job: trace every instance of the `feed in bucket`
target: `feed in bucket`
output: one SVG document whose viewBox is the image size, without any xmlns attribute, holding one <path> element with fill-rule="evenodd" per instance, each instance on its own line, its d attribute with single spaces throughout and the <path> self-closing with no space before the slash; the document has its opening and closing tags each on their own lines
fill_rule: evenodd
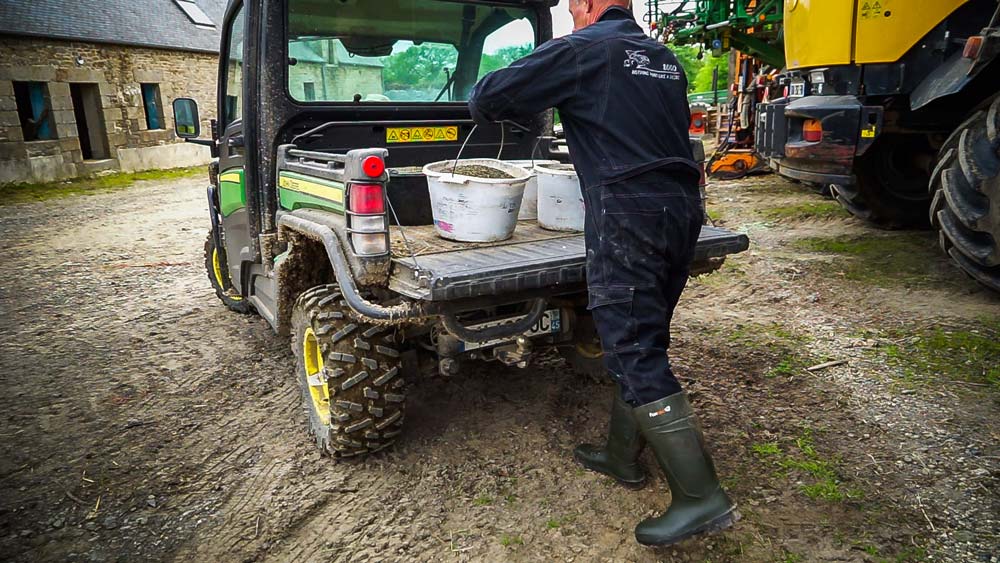
<svg viewBox="0 0 1000 563">
<path fill-rule="evenodd" d="M 508 239 L 513 236 L 526 184 L 532 173 L 521 167 L 493 159 L 466 159 L 441 161 L 425 165 L 423 171 L 427 178 L 435 229 L 439 236 L 447 239 L 465 242 L 490 242 Z"/>
</svg>

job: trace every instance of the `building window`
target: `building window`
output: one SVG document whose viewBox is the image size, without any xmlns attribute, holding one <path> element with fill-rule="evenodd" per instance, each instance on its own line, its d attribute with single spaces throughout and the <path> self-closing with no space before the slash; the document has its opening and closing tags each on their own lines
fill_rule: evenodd
<svg viewBox="0 0 1000 563">
<path fill-rule="evenodd" d="M 162 109 L 160 98 L 159 84 L 141 84 L 143 104 L 145 111 L 147 129 L 151 130 L 164 128 Z"/>
<path fill-rule="evenodd" d="M 47 84 L 40 82 L 13 82 L 15 101 L 23 135 L 25 141 L 50 140 L 56 138 L 55 126 Z"/>
<path fill-rule="evenodd" d="M 313 101 L 316 99 L 315 88 L 315 83 L 311 82 L 303 82 L 304 96 L 304 101 Z"/>
<path fill-rule="evenodd" d="M 175 0 L 175 2 L 193 23 L 197 26 L 205 28 L 214 29 L 216 25 L 193 0 Z"/>
</svg>

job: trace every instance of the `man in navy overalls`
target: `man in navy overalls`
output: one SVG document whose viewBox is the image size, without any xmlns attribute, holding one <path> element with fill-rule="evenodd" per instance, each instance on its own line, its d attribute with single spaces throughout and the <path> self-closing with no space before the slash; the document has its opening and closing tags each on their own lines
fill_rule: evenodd
<svg viewBox="0 0 1000 563">
<path fill-rule="evenodd" d="M 557 107 L 585 195 L 588 301 L 601 340 L 607 370 L 618 386 L 612 409 L 607 443 L 603 446 L 580 445 L 573 454 L 586 468 L 608 475 L 628 486 L 641 486 L 646 475 L 637 458 L 647 442 L 667 477 L 673 502 L 663 515 L 640 522 L 635 531 L 638 542 L 648 545 L 669 545 L 694 535 L 730 527 L 736 519 L 735 506 L 720 485 L 693 411 L 670 367 L 667 354 L 670 319 L 689 276 L 689 267 L 704 217 L 698 184 L 700 169 L 693 159 L 688 134 L 687 80 L 677 59 L 667 48 L 647 37 L 633 18 L 628 0 L 569 0 L 576 30 L 571 35 L 551 40 L 507 68 L 488 74 L 473 89 L 468 106 L 478 122 L 522 119 Z"/>
</svg>

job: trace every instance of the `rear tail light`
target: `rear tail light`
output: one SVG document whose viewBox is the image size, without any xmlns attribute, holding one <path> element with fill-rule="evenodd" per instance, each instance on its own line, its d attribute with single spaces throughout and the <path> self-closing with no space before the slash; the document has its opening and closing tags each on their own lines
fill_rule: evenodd
<svg viewBox="0 0 1000 563">
<path fill-rule="evenodd" d="M 977 59 L 982 49 L 984 39 L 983 36 L 971 36 L 966 43 L 963 52 L 963 57 L 969 59 Z"/>
<path fill-rule="evenodd" d="M 818 120 L 810 119 L 803 122 L 803 139 L 808 142 L 818 142 L 822 140 L 823 132 L 822 123 Z"/>
<path fill-rule="evenodd" d="M 356 254 L 366 256 L 387 254 L 388 250 L 388 220 L 385 210 L 385 195 L 384 186 L 380 184 L 352 184 L 349 189 L 348 208 L 349 221 L 348 226 L 352 245 Z"/>
<path fill-rule="evenodd" d="M 378 184 L 354 184 L 351 189 L 350 200 L 350 210 L 355 213 L 360 214 L 382 214 L 385 212 L 384 191 L 382 185 Z"/>
</svg>

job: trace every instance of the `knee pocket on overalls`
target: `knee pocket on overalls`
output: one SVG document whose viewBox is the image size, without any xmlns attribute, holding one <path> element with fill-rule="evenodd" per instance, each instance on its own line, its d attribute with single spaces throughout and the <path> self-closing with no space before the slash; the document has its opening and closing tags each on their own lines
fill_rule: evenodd
<svg viewBox="0 0 1000 563">
<path fill-rule="evenodd" d="M 588 308 L 592 313 L 605 353 L 613 353 L 633 345 L 636 339 L 637 324 L 634 318 L 633 310 L 635 289 L 631 287 L 590 286 L 589 291 L 589 297 Z"/>
</svg>

